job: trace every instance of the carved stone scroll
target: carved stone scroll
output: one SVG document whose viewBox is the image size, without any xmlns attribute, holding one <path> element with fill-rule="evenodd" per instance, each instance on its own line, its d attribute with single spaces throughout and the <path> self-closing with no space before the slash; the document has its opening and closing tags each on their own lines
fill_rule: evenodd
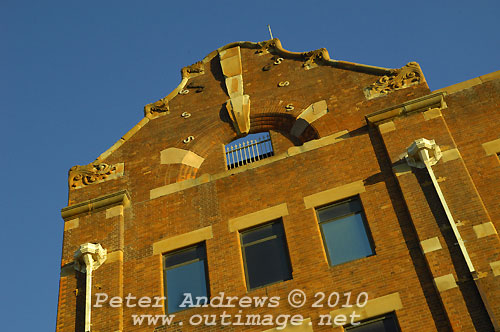
<svg viewBox="0 0 500 332">
<path fill-rule="evenodd" d="M 192 77 L 204 74 L 204 65 L 202 61 L 199 61 L 189 66 L 182 68 L 182 76 L 185 77 Z"/>
<path fill-rule="evenodd" d="M 309 69 L 316 67 L 318 62 L 324 59 L 324 53 L 327 52 L 325 48 L 320 49 L 304 53 L 305 61 L 303 65 L 304 68 Z"/>
<path fill-rule="evenodd" d="M 79 165 L 73 166 L 69 171 L 69 176 L 68 181 L 70 190 L 72 189 L 76 189 L 92 184 L 101 182 L 115 178 L 123 175 L 124 168 L 124 164 L 122 163 L 111 165 L 103 163 L 93 163 L 83 166 Z"/>
<path fill-rule="evenodd" d="M 261 54 L 268 53 L 270 49 L 272 49 L 276 48 L 276 41 L 273 39 L 270 40 L 257 43 L 260 48 L 256 51 L 256 53 Z"/>
<path fill-rule="evenodd" d="M 144 109 L 145 111 L 145 116 L 149 118 L 154 118 L 161 114 L 168 114 L 170 113 L 169 109 L 168 102 L 166 99 L 162 99 L 154 103 L 146 105 Z"/>
<path fill-rule="evenodd" d="M 363 90 L 367 99 L 371 99 L 388 94 L 388 93 L 414 85 L 424 81 L 423 75 L 419 65 L 415 62 L 411 62 L 399 69 L 391 70 L 390 73 L 382 77 L 374 83 Z"/>
</svg>

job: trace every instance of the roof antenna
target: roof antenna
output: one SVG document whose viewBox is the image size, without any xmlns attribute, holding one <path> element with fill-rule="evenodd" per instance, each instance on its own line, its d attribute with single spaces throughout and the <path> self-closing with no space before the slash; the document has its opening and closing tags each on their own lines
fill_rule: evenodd
<svg viewBox="0 0 500 332">
<path fill-rule="evenodd" d="M 270 25 L 268 23 L 268 27 L 271 39 L 274 39 L 272 34 Z"/>
</svg>

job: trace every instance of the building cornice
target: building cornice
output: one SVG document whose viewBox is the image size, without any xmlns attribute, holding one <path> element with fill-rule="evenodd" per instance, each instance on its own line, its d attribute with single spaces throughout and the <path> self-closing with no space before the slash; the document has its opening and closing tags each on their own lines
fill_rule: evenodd
<svg viewBox="0 0 500 332">
<path fill-rule="evenodd" d="M 419 112 L 423 112 L 435 108 L 442 109 L 446 108 L 446 104 L 444 98 L 445 93 L 441 92 L 438 92 L 405 102 L 401 104 L 394 106 L 369 114 L 365 116 L 367 123 L 373 125 L 377 125 L 382 123 L 388 121 L 393 118 L 406 115 L 412 113 Z"/>
<path fill-rule="evenodd" d="M 127 190 L 122 190 L 117 192 L 109 194 L 81 202 L 74 205 L 68 206 L 61 209 L 61 215 L 64 220 L 68 220 L 73 218 L 74 216 L 111 207 L 116 205 L 120 205 L 127 206 L 130 202 L 130 195 Z"/>
</svg>

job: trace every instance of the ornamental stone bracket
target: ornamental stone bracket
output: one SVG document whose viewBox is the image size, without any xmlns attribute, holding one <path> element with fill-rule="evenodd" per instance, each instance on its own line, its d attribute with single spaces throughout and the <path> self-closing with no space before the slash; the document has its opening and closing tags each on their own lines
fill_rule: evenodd
<svg viewBox="0 0 500 332">
<path fill-rule="evenodd" d="M 90 263 L 92 271 L 97 269 L 99 267 L 106 261 L 107 255 L 107 250 L 102 248 L 101 244 L 95 243 L 86 243 L 81 245 L 74 255 L 75 264 L 74 265 L 75 270 L 83 273 L 87 273 L 89 264 Z"/>
<path fill-rule="evenodd" d="M 428 140 L 424 138 L 421 138 L 416 140 L 407 148 L 407 152 L 401 155 L 401 159 L 406 159 L 408 165 L 413 167 L 420 168 L 426 168 L 426 163 L 430 166 L 434 165 L 439 161 L 442 156 L 441 150 L 434 140 Z"/>
<path fill-rule="evenodd" d="M 219 51 L 219 55 L 222 71 L 225 77 L 225 81 L 227 92 L 230 98 L 226 103 L 226 108 L 235 130 L 238 135 L 247 134 L 250 130 L 250 97 L 243 92 L 243 83 L 242 66 L 240 46 L 236 46 L 231 48 Z"/>
<path fill-rule="evenodd" d="M 374 83 L 364 89 L 365 97 L 369 100 L 378 97 L 386 95 L 394 91 L 406 88 L 420 83 L 425 81 L 423 74 L 419 65 L 417 62 L 411 62 L 399 69 L 390 70 L 388 74 L 381 77 Z"/>
<path fill-rule="evenodd" d="M 111 165 L 104 163 L 94 163 L 96 162 L 83 166 L 79 165 L 73 166 L 69 171 L 68 182 L 70 190 L 77 189 L 84 187 L 88 185 L 98 183 L 117 178 L 123 176 L 124 170 L 124 164 L 122 163 Z"/>
</svg>

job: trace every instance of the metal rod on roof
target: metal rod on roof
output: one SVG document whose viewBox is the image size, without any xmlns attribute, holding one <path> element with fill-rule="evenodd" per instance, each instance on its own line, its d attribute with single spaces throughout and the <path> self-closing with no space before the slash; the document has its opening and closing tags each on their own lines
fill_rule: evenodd
<svg viewBox="0 0 500 332">
<path fill-rule="evenodd" d="M 270 25 L 268 23 L 268 27 L 271 39 L 273 39 L 273 35 L 272 34 Z"/>
</svg>

